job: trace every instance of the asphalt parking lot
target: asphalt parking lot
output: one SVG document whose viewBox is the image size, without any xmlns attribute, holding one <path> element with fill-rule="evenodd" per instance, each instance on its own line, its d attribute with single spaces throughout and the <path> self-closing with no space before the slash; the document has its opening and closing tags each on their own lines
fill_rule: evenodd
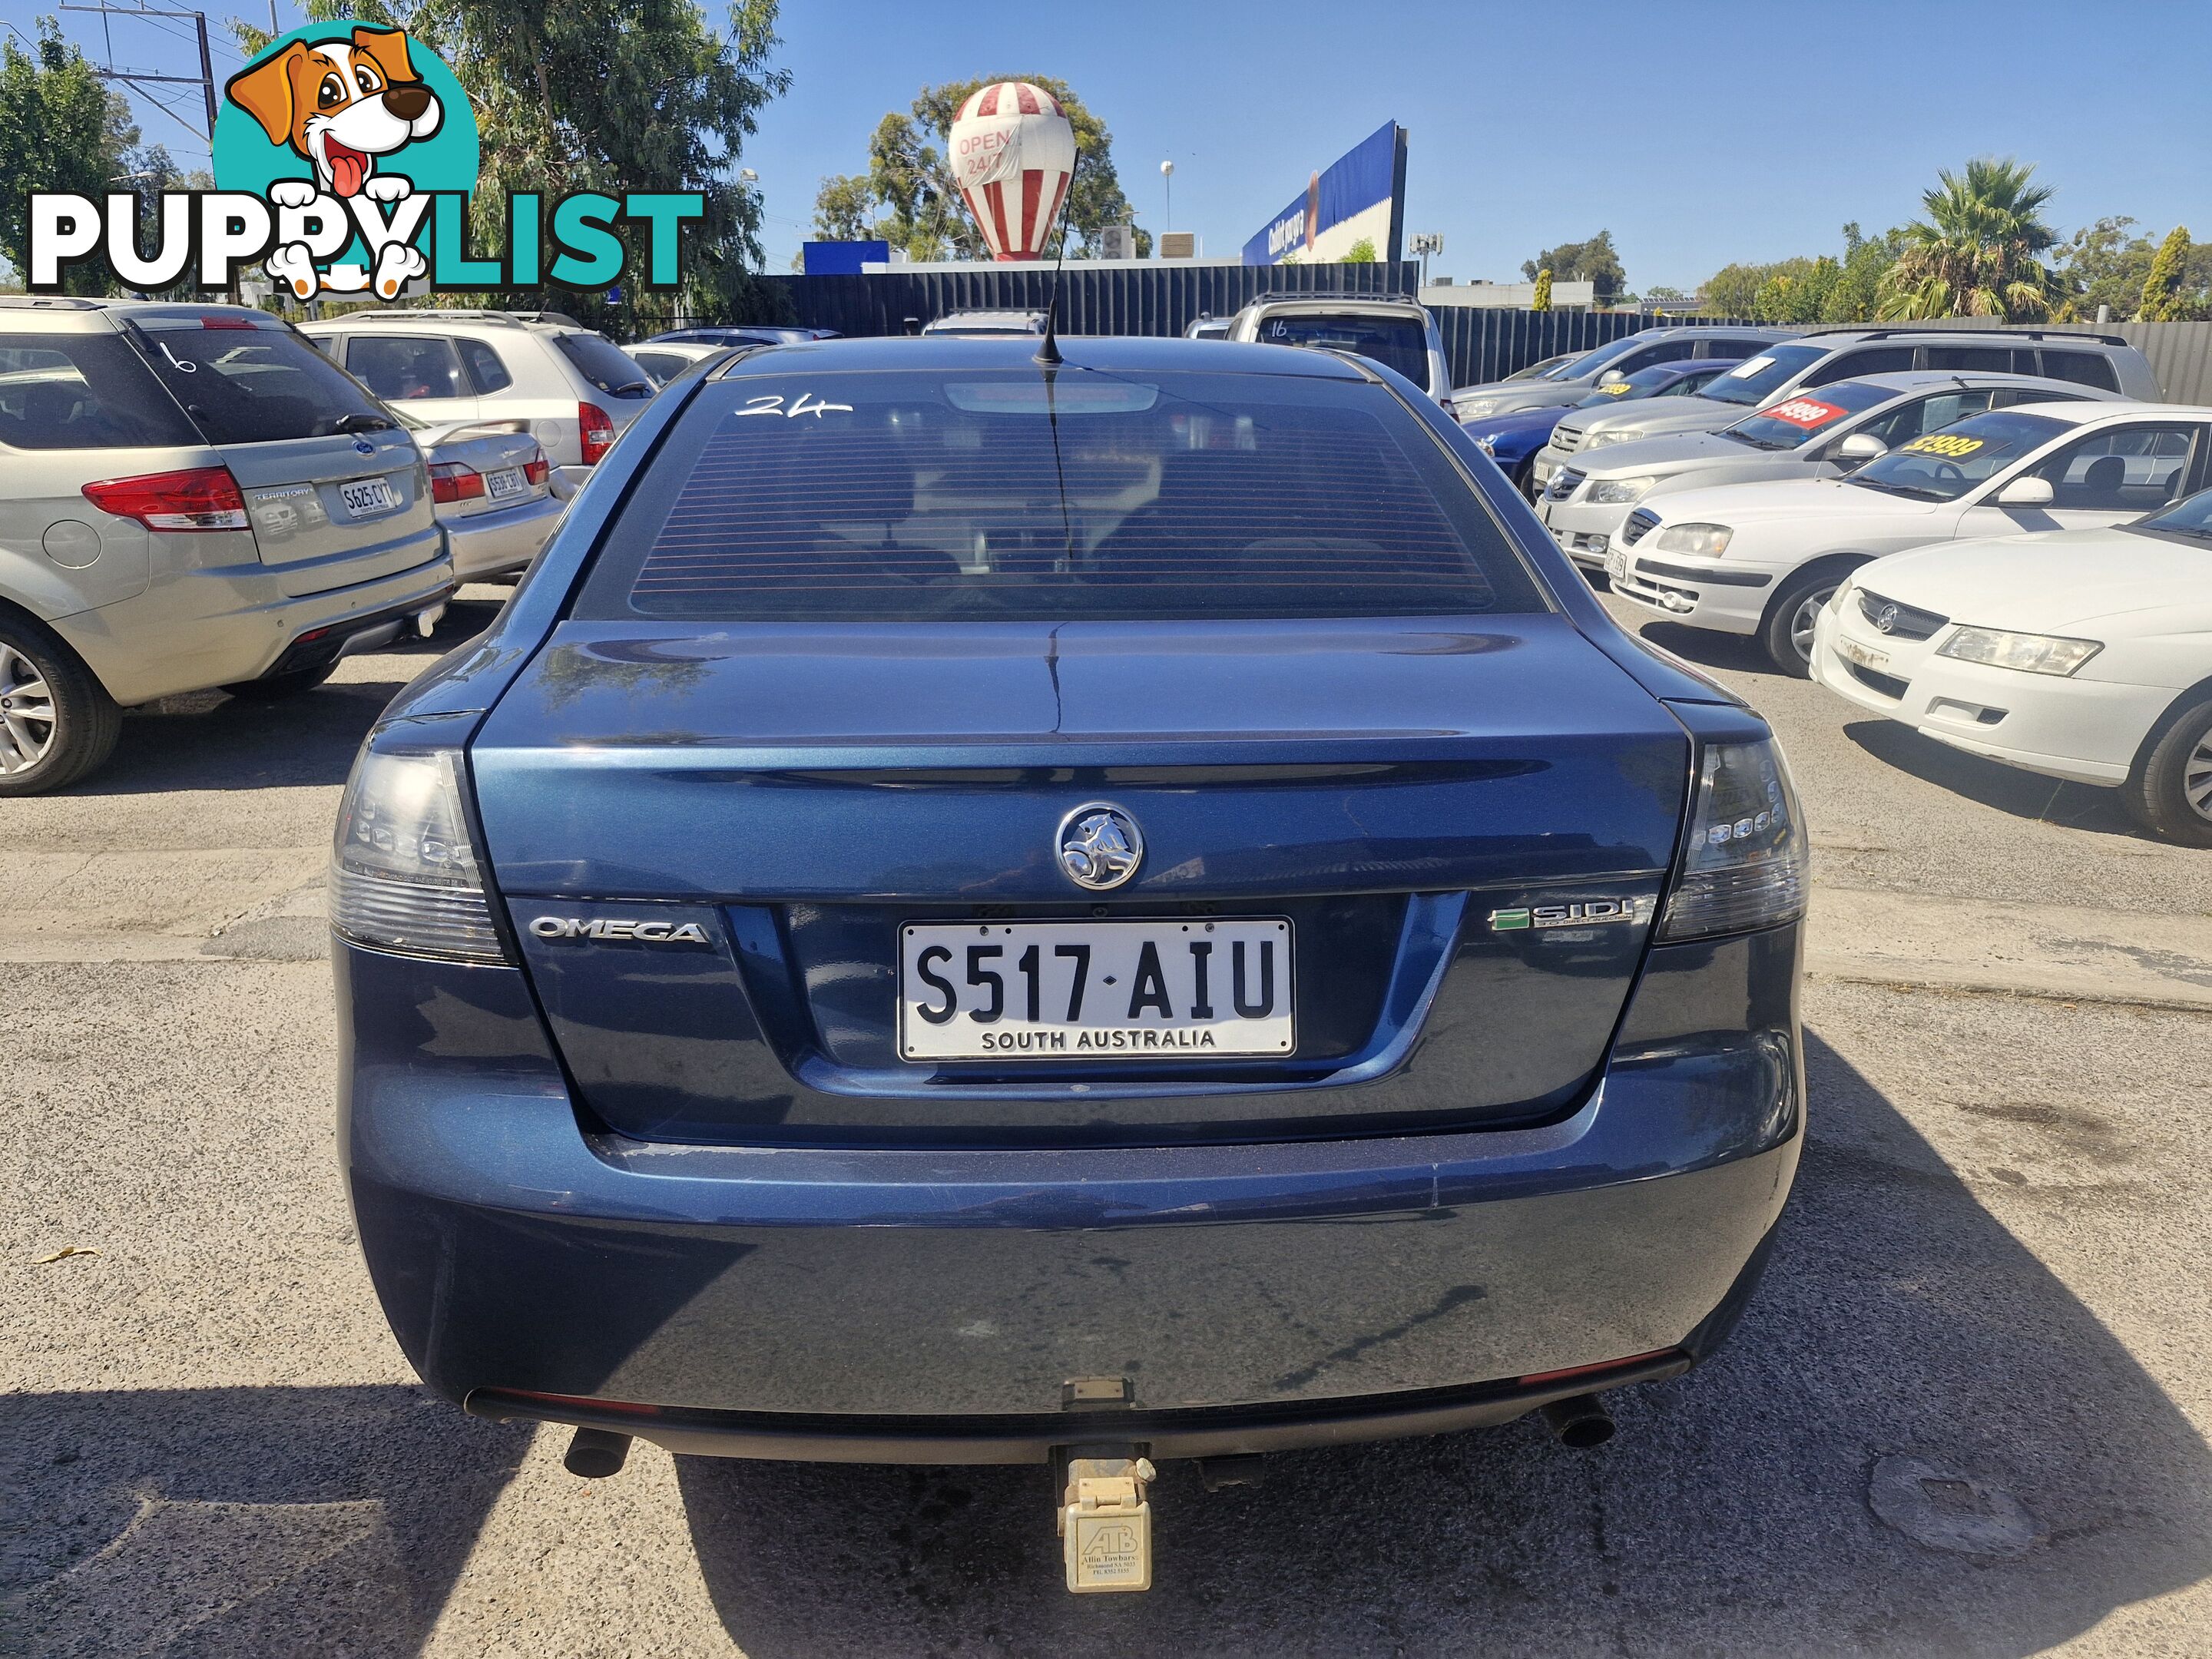
<svg viewBox="0 0 2212 1659">
<path fill-rule="evenodd" d="M 2201 1655 L 2211 1648 L 2212 1143 L 2203 1095 L 2212 1034 L 2212 856 L 2142 840 L 2106 797 L 1959 757 L 1756 667 L 1752 650 L 1654 623 L 1650 635 L 1747 692 L 1784 738 L 1814 831 L 1817 901 L 1808 1006 L 1813 1127 L 1796 1199 L 1762 1296 L 1730 1348 L 1690 1378 L 1618 1396 L 1620 1435 L 1601 1452 L 1565 1451 L 1528 1421 L 1492 1432 L 1278 1458 L 1263 1488 L 1205 1494 L 1193 1469 L 1169 1465 L 1155 1491 L 1158 1588 L 1147 1597 L 1070 1598 L 1062 1589 L 1043 1474 L 681 1462 L 641 1445 L 618 1480 L 585 1483 L 561 1469 L 562 1434 L 479 1423 L 422 1394 L 384 1326 L 351 1241 L 330 1139 L 334 1035 L 319 903 L 326 836 L 352 750 L 381 704 L 437 652 L 488 622 L 495 596 L 474 589 L 432 644 L 349 659 L 331 687 L 285 708 L 194 695 L 131 716 L 114 763 L 73 793 L 0 805 L 0 1651 L 43 1656 L 1224 1653 Z"/>
</svg>

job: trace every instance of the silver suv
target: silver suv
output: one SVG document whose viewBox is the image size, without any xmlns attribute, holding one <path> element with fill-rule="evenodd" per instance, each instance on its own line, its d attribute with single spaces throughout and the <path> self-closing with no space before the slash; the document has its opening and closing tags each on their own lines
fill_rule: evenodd
<svg viewBox="0 0 2212 1659">
<path fill-rule="evenodd" d="M 2055 331 L 1850 327 L 1819 330 L 1769 349 L 1708 385 L 1698 396 L 1661 411 L 1593 410 L 1563 418 L 1532 464 L 1532 480 L 1543 487 L 1567 458 L 1600 446 L 1689 431 L 1716 431 L 1792 393 L 1874 374 L 1921 370 L 2031 375 L 2087 386 L 2137 400 L 2155 401 L 2162 395 L 2147 358 L 2119 337 Z"/>
<path fill-rule="evenodd" d="M 1401 297 L 1339 295 L 1265 296 L 1243 307 L 1231 320 L 1224 337 L 1231 341 L 1304 346 L 1362 355 L 1400 374 L 1432 398 L 1443 402 L 1449 387 L 1449 372 L 1437 326 L 1430 313 L 1414 300 Z"/>
<path fill-rule="evenodd" d="M 389 641 L 405 626 L 433 623 L 454 584 L 417 446 L 372 398 L 277 318 L 253 309 L 190 303 L 0 296 L 0 796 L 37 793 L 70 783 L 105 760 L 118 738 L 121 707 L 216 685 L 251 698 L 289 695 L 321 683 L 343 653 Z"/>
<path fill-rule="evenodd" d="M 556 494 L 570 495 L 656 391 L 644 368 L 603 337 L 557 313 L 458 309 L 369 308 L 301 325 L 304 333 L 385 402 L 438 428 L 483 422 L 514 422 L 537 439 L 556 470 Z"/>
<path fill-rule="evenodd" d="M 1621 337 L 1565 360 L 1552 359 L 1498 381 L 1470 385 L 1453 390 L 1444 403 L 1461 422 L 1534 409 L 1572 406 L 1601 386 L 1618 383 L 1644 368 L 1689 359 L 1743 360 L 1800 332 L 1793 328 L 1718 325 L 1656 326 Z"/>
</svg>

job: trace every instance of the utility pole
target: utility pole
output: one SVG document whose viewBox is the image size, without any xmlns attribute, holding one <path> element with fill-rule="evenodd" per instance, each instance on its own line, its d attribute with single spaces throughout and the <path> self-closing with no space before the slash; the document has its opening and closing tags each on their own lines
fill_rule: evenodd
<svg viewBox="0 0 2212 1659">
<path fill-rule="evenodd" d="M 203 89 L 207 135 L 212 159 L 212 140 L 218 107 L 205 14 L 201 11 L 158 9 L 143 6 L 103 3 L 82 3 L 80 0 L 61 0 L 60 9 L 94 13 L 107 16 L 164 16 L 191 20 L 195 27 L 200 68 L 198 76 L 167 75 L 118 70 L 110 66 L 94 70 L 101 78 L 137 87 L 141 82 L 198 85 Z M 276 21 L 273 0 L 270 14 L 272 27 Z"/>
<path fill-rule="evenodd" d="M 141 83 L 198 84 L 203 93 L 210 172 L 214 163 L 213 143 L 218 106 L 206 17 L 204 12 L 107 3 L 82 3 L 81 0 L 61 0 L 60 9 L 91 12 L 106 16 L 161 16 L 190 19 L 195 27 L 200 71 L 197 77 L 115 70 L 111 61 L 108 67 L 94 70 L 105 80 L 123 82 L 137 89 Z M 191 125 L 149 93 L 149 100 L 189 128 Z M 228 292 L 231 302 L 238 303 L 241 296 L 234 277 Z M 274 0 L 270 3 L 271 29 L 276 22 Z"/>
</svg>

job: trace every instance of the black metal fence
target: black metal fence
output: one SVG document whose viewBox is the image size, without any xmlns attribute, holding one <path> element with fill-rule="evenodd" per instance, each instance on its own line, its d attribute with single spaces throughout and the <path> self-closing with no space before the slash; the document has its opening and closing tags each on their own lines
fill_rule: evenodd
<svg viewBox="0 0 2212 1659">
<path fill-rule="evenodd" d="M 1272 266 L 1159 264 L 1151 268 L 1090 267 L 1079 260 L 1065 265 L 1058 281 L 1060 325 L 1070 335 L 1176 336 L 1202 316 L 1226 317 L 1266 293 L 1412 294 L 1419 283 L 1419 263 Z M 1043 309 L 1054 287 L 1051 268 L 1025 264 L 984 265 L 953 271 L 890 271 L 864 276 L 775 276 L 761 279 L 787 296 L 799 323 L 855 336 L 895 335 L 956 311 Z M 1668 322 L 1702 323 L 1723 319 L 1670 319 L 1632 313 L 1516 310 L 1443 306 L 1433 307 L 1455 386 L 1496 379 L 1560 352 L 1588 349 L 1624 334 Z"/>
<path fill-rule="evenodd" d="M 1262 266 L 1159 264 L 1151 269 L 1092 265 L 1077 260 L 1064 266 L 1058 277 L 1060 327 L 1069 335 L 1176 336 L 1202 316 L 1228 317 L 1262 293 L 1412 294 L 1419 280 L 1418 263 Z M 1042 310 L 1054 290 L 1055 276 L 1050 265 L 1008 263 L 953 270 L 891 271 L 862 276 L 783 276 L 763 279 L 785 289 L 802 324 L 865 337 L 896 334 L 951 313 L 974 310 Z"/>
</svg>

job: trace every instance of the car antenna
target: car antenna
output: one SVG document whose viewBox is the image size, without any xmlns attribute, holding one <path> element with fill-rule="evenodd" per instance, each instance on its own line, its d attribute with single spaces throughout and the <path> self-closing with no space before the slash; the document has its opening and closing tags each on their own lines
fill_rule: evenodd
<svg viewBox="0 0 2212 1659">
<path fill-rule="evenodd" d="M 1064 360 L 1056 339 L 1056 317 L 1058 292 L 1072 218 L 1073 188 L 1080 162 L 1079 151 L 1070 168 L 1066 200 L 1064 204 L 1059 250 L 1056 256 L 1052 286 L 1049 292 L 1044 334 L 1033 360 L 1048 368 L 1058 367 Z"/>
</svg>

